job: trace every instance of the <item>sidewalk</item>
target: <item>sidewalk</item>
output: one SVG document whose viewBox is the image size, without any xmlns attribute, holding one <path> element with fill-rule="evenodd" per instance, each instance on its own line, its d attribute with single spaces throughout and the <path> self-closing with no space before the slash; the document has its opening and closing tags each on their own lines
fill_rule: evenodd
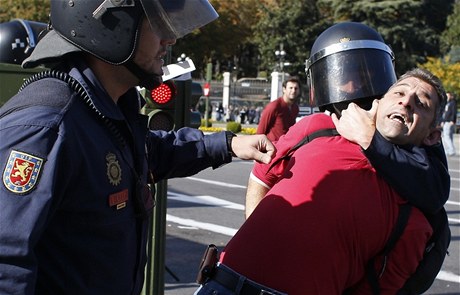
<svg viewBox="0 0 460 295">
<path fill-rule="evenodd" d="M 457 157 L 460 156 L 460 134 L 456 133 L 455 135 L 454 133 L 454 143 L 456 150 L 456 155 Z"/>
</svg>

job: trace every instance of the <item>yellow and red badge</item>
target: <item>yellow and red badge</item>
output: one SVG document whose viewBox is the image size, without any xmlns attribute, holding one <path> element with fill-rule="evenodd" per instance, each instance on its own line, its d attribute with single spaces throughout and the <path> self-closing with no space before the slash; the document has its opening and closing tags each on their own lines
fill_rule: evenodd
<svg viewBox="0 0 460 295">
<path fill-rule="evenodd" d="M 21 194 L 26 193 L 33 189 L 37 183 L 43 163 L 43 159 L 23 152 L 12 150 L 9 156 L 3 175 L 3 182 L 6 188 L 10 191 L 14 193 Z"/>
</svg>

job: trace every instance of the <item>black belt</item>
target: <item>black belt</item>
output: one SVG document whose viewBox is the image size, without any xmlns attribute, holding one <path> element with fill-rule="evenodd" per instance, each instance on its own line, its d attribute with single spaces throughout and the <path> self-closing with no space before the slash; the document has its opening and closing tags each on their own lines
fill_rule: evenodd
<svg viewBox="0 0 460 295">
<path fill-rule="evenodd" d="M 232 291 L 236 291 L 240 280 L 241 276 L 237 274 L 222 268 L 223 267 L 217 267 L 214 276 L 210 279 L 214 280 L 223 286 Z M 265 295 L 263 294 L 272 295 L 282 294 L 280 293 L 276 293 L 270 290 L 266 290 L 263 286 L 255 284 L 247 279 L 245 279 L 242 285 L 241 290 L 239 294 L 244 295 Z"/>
</svg>

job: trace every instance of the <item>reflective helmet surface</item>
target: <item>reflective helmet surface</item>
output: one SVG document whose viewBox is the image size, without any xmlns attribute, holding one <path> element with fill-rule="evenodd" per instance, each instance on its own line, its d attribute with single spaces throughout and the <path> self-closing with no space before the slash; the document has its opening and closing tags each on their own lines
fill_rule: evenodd
<svg viewBox="0 0 460 295">
<path fill-rule="evenodd" d="M 217 13 L 207 0 L 91 0 L 51 0 L 51 23 L 55 31 L 63 38 L 82 50 L 88 52 L 109 63 L 116 64 L 122 64 L 131 58 L 136 48 L 140 24 L 141 20 L 146 17 L 154 30 L 164 39 L 177 39 L 217 18 Z"/>
<path fill-rule="evenodd" d="M 14 19 L 9 22 L 0 23 L 0 63 L 19 64 L 31 54 L 35 47 L 38 39 L 39 33 L 46 28 L 47 25 L 43 23 L 19 19 Z"/>
<path fill-rule="evenodd" d="M 313 45 L 310 57 L 306 62 L 306 70 L 310 86 L 310 100 L 323 111 L 332 105 L 346 105 L 350 102 L 370 103 L 375 98 L 381 98 L 396 80 L 396 76 L 393 63 L 394 55 L 390 47 L 385 44 L 383 38 L 373 29 L 361 23 L 349 22 L 344 22 L 332 26 L 320 34 Z"/>
</svg>

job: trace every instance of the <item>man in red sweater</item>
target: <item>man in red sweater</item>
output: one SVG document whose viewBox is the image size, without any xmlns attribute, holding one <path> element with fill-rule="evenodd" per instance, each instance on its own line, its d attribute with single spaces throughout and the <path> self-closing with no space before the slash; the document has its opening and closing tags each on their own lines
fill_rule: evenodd
<svg viewBox="0 0 460 295">
<path fill-rule="evenodd" d="M 300 94 L 300 80 L 296 77 L 291 77 L 284 81 L 282 87 L 283 95 L 274 101 L 270 102 L 263 110 L 256 134 L 265 134 L 272 141 L 277 141 L 281 135 L 285 134 L 291 126 L 295 124 L 297 116 L 299 112 L 299 108 L 297 104 L 297 100 Z"/>
</svg>

